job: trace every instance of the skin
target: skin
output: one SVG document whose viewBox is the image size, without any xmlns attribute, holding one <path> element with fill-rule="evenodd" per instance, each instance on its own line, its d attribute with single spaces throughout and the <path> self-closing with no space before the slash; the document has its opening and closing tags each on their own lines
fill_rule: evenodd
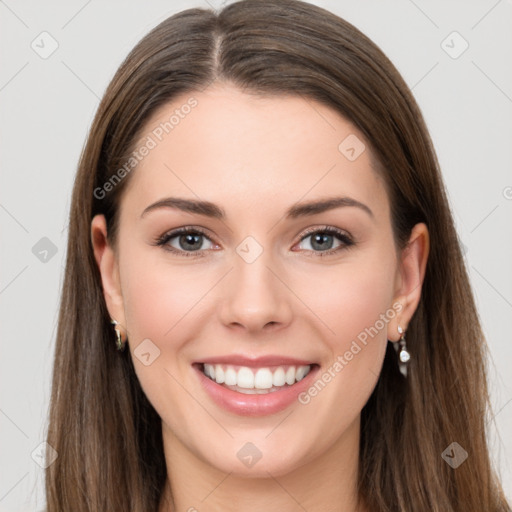
<svg viewBox="0 0 512 512">
<path fill-rule="evenodd" d="M 245 93 L 228 84 L 218 84 L 193 94 L 199 103 L 134 169 L 120 205 L 119 235 L 115 249 L 107 243 L 104 216 L 93 217 L 91 235 L 108 311 L 121 324 L 141 386 L 162 419 L 164 448 L 169 478 L 160 511 L 256 511 L 267 510 L 323 512 L 365 510 L 356 506 L 360 413 L 378 380 L 388 340 L 398 341 L 398 324 L 405 330 L 420 300 L 429 246 L 428 230 L 423 223 L 413 227 L 407 249 L 398 253 L 393 240 L 389 202 L 382 178 L 374 171 L 369 147 L 354 161 L 349 161 L 337 148 L 349 134 L 365 139 L 346 119 L 322 104 L 296 96 L 260 97 Z M 249 356 L 272 354 L 287 355 L 317 362 L 323 371 L 348 350 L 361 331 L 374 325 L 381 315 L 393 309 L 393 304 L 402 307 L 309 404 L 295 403 L 282 412 L 257 418 L 242 417 L 219 408 L 203 390 L 191 362 L 235 352 Z M 200 247 L 204 256 L 181 257 L 153 244 L 155 238 L 182 226 L 203 227 L 207 232 Z M 349 196 L 370 207 L 373 217 L 358 207 L 342 207 L 304 218 L 284 219 L 285 210 L 296 203 L 332 196 Z M 140 217 L 146 206 L 170 196 L 213 201 L 227 211 L 225 221 L 169 208 L 156 209 Z M 304 236 L 306 228 L 333 226 L 347 232 L 356 244 L 347 247 L 333 235 L 331 248 L 342 247 L 337 253 L 321 257 L 311 235 Z M 146 125 L 141 140 L 192 96 L 189 92 L 162 107 Z M 247 263 L 235 250 L 248 235 L 256 239 L 264 251 L 253 263 Z M 159 357 L 147 367 L 132 352 L 147 338 L 161 351 Z M 249 440 L 263 453 L 260 461 L 248 468 L 235 455 Z M 196 254 L 176 236 L 167 245 Z"/>
</svg>

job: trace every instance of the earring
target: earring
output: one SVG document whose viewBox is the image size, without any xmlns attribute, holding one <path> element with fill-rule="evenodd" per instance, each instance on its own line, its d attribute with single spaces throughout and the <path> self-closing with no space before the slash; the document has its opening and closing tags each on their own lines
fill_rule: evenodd
<svg viewBox="0 0 512 512">
<path fill-rule="evenodd" d="M 123 343 L 120 330 L 119 328 L 115 327 L 116 339 L 116 347 L 118 351 L 123 351 L 126 343 Z M 119 325 L 117 321 L 113 319 L 111 319 L 111 324 L 115 325 L 115 326 Z"/>
<path fill-rule="evenodd" d="M 399 364 L 398 362 L 400 372 L 407 378 L 407 365 L 411 357 L 410 353 L 407 350 L 405 336 L 405 334 L 401 326 L 399 325 L 397 330 L 401 336 L 398 342 L 398 346 L 395 345 L 396 350 L 399 351 Z"/>
</svg>

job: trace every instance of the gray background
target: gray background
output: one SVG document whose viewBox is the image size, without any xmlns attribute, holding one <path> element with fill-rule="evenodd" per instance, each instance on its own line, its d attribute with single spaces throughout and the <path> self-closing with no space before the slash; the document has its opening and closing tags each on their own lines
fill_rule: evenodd
<svg viewBox="0 0 512 512">
<path fill-rule="evenodd" d="M 220 1 L 102 1 L 0 1 L 0 48 L 1 156 L 0 221 L 2 237 L 0 287 L 1 319 L 0 399 L 0 511 L 40 510 L 44 505 L 43 470 L 38 464 L 46 425 L 59 296 L 65 258 L 70 193 L 78 158 L 99 100 L 122 59 L 141 37 L 168 16 L 187 7 L 221 7 Z M 343 16 L 374 40 L 393 61 L 415 94 L 422 109 L 437 150 L 460 238 L 466 249 L 467 264 L 491 354 L 490 375 L 491 393 L 495 416 L 490 435 L 493 459 L 500 471 L 508 498 L 512 499 L 512 345 L 510 335 L 512 325 L 511 232 L 512 185 L 511 164 L 511 0 L 451 1 L 402 0 L 390 1 L 329 1 L 312 2 Z M 41 52 L 51 50 L 52 38 L 59 44 L 54 54 L 42 59 Z M 52 36 L 39 36 L 45 30 Z"/>
</svg>

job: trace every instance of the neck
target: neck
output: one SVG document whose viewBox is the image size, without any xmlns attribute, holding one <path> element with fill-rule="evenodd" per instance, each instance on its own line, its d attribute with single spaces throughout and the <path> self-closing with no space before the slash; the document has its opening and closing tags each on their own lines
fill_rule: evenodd
<svg viewBox="0 0 512 512">
<path fill-rule="evenodd" d="M 170 430 L 163 425 L 163 436 L 168 478 L 158 512 L 216 512 L 220 510 L 224 512 L 233 512 L 237 511 L 252 512 L 275 509 L 284 512 L 323 512 L 327 511 L 346 512 L 366 512 L 365 508 L 357 503 L 357 477 L 359 450 L 359 417 L 327 451 L 282 475 L 276 475 L 266 472 L 268 477 L 253 478 L 238 475 L 234 472 L 225 473 L 198 458 L 174 436 Z"/>
</svg>

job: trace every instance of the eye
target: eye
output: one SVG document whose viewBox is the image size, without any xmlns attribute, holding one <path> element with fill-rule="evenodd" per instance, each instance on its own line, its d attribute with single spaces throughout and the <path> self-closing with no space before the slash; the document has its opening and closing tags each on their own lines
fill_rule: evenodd
<svg viewBox="0 0 512 512">
<path fill-rule="evenodd" d="M 301 242 L 310 238 L 312 239 L 309 243 L 311 249 L 306 249 L 314 252 L 311 256 L 317 256 L 324 257 L 339 252 L 355 244 L 349 235 L 343 231 L 330 226 L 325 226 L 321 228 L 313 228 L 307 231 L 305 235 L 301 238 Z M 336 239 L 340 242 L 339 245 L 333 248 Z"/>
<path fill-rule="evenodd" d="M 180 256 L 191 257 L 189 256 L 198 257 L 206 256 L 205 255 L 204 251 L 209 249 L 203 245 L 205 239 L 210 240 L 204 231 L 199 228 L 185 227 L 183 228 L 179 228 L 163 235 L 156 240 L 156 245 L 161 246 L 165 249 Z"/>
<path fill-rule="evenodd" d="M 202 257 L 206 256 L 206 251 L 213 248 L 204 247 L 204 241 L 207 240 L 215 246 L 203 229 L 189 226 L 176 229 L 163 235 L 155 240 L 155 245 L 163 247 L 166 250 L 179 256 L 190 257 Z M 312 228 L 306 232 L 299 242 L 312 238 L 309 244 L 311 248 L 305 250 L 311 252 L 310 256 L 327 256 L 336 253 L 349 247 L 355 244 L 349 235 L 340 229 L 329 226 Z M 333 245 L 337 239 L 339 243 L 334 249 Z"/>
</svg>

